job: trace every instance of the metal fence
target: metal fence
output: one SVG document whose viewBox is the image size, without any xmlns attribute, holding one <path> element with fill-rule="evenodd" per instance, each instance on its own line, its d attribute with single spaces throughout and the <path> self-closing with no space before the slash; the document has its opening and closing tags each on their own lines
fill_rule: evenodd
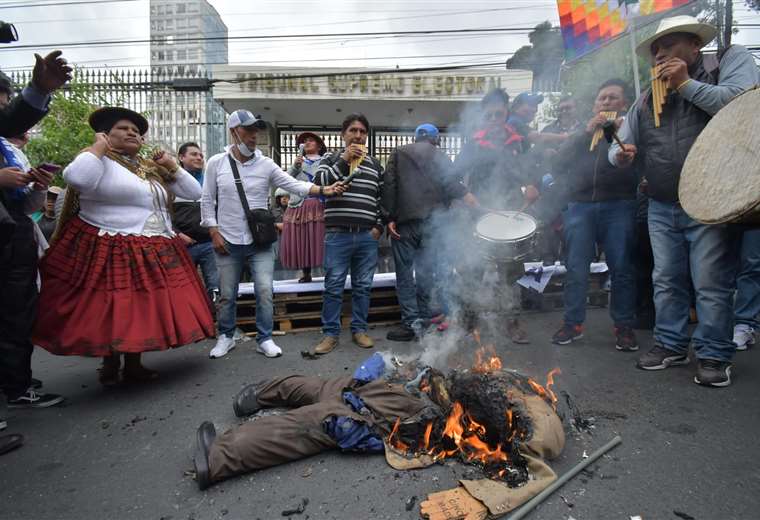
<svg viewBox="0 0 760 520">
<path fill-rule="evenodd" d="M 123 70 L 77 69 L 74 76 L 74 83 L 86 84 L 89 101 L 96 106 L 122 105 L 145 115 L 151 125 L 146 141 L 175 152 L 181 144 L 188 141 L 195 141 L 208 156 L 217 153 L 226 145 L 225 121 L 226 114 L 222 106 L 212 98 L 211 91 L 178 92 L 161 83 L 180 78 L 200 78 L 197 70 L 172 75 L 156 73 L 146 70 Z M 11 78 L 19 88 L 31 80 L 31 69 L 11 72 Z M 71 89 L 63 89 L 63 94 L 71 93 Z"/>
<path fill-rule="evenodd" d="M 296 141 L 297 136 L 304 131 L 310 131 L 322 137 L 328 150 L 340 150 L 344 147 L 339 129 L 318 129 L 308 128 L 294 129 L 288 126 L 287 129 L 279 129 L 279 154 L 276 149 L 274 160 L 280 164 L 283 169 L 287 169 L 294 161 L 298 152 Z M 368 139 L 369 153 L 385 165 L 388 159 L 395 148 L 411 143 L 414 139 L 414 132 L 410 130 L 373 129 Z M 462 139 L 458 134 L 450 133 L 441 133 L 441 149 L 447 153 L 452 160 L 456 157 L 462 147 Z"/>
</svg>

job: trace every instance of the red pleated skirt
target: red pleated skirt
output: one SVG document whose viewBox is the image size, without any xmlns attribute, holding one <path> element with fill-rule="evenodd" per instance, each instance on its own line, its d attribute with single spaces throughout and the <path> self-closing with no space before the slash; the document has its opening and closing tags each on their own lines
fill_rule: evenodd
<svg viewBox="0 0 760 520">
<path fill-rule="evenodd" d="M 153 237 L 130 235 L 98 235 L 99 229 L 76 217 L 67 223 L 62 235 L 47 252 L 40 265 L 42 283 L 39 304 L 38 317 L 32 339 L 33 343 L 57 355 L 106 356 L 117 352 L 132 353 L 173 348 L 215 336 L 215 329 L 207 294 L 184 244 L 179 238 Z"/>
<path fill-rule="evenodd" d="M 300 207 L 287 209 L 283 217 L 283 228 L 280 247 L 280 262 L 288 269 L 301 269 L 309 267 L 319 267 L 323 265 L 325 228 L 324 221 L 324 205 L 318 198 L 307 198 Z"/>
</svg>

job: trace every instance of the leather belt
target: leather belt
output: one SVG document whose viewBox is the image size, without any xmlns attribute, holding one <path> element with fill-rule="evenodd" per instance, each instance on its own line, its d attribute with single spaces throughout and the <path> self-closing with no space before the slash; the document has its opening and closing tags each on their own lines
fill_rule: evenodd
<svg viewBox="0 0 760 520">
<path fill-rule="evenodd" d="M 325 232 L 332 233 L 357 233 L 361 232 L 370 231 L 373 226 L 362 225 L 357 224 L 357 225 L 328 226 L 325 227 Z"/>
</svg>

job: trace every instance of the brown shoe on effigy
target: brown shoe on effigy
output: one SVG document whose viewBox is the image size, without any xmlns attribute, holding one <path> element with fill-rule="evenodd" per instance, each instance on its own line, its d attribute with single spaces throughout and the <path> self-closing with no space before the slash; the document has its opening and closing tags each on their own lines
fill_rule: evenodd
<svg viewBox="0 0 760 520">
<path fill-rule="evenodd" d="M 528 338 L 527 333 L 521 326 L 519 320 L 515 319 L 510 319 L 507 324 L 507 334 L 514 343 L 519 344 L 526 344 L 530 343 Z"/>
<path fill-rule="evenodd" d="M 332 351 L 338 344 L 338 337 L 333 336 L 323 335 L 322 339 L 316 346 L 314 350 L 315 354 L 326 354 Z"/>
<path fill-rule="evenodd" d="M 375 345 L 372 339 L 366 332 L 359 332 L 352 335 L 353 342 L 358 346 L 362 348 L 371 348 Z"/>
</svg>

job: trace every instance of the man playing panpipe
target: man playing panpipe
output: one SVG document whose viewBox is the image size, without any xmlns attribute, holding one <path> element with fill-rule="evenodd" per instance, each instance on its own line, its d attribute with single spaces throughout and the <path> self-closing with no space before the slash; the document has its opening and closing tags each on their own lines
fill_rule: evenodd
<svg viewBox="0 0 760 520">
<path fill-rule="evenodd" d="M 728 231 L 725 225 L 702 225 L 688 216 L 678 202 L 678 184 L 685 159 L 693 143 L 712 117 L 735 96 L 758 82 L 757 68 L 750 54 L 742 47 L 733 45 L 718 57 L 704 55 L 700 50 L 716 36 L 716 29 L 687 15 L 662 19 L 655 34 L 640 44 L 636 52 L 652 60 L 669 91 L 662 109 L 659 128 L 655 124 L 650 90 L 635 103 L 618 133 L 626 147 L 610 146 L 609 160 L 619 167 L 629 166 L 635 159 L 641 161 L 650 199 L 648 217 L 655 264 L 653 275 L 656 316 L 654 347 L 639 358 L 638 367 L 645 370 L 660 370 L 670 366 L 687 364 L 689 343 L 693 344 L 698 361 L 695 383 L 722 388 L 731 384 L 731 362 L 735 349 L 732 339 L 732 292 L 734 259 L 730 252 Z M 689 270 L 693 281 L 699 323 L 692 335 L 688 334 L 689 288 Z"/>
<path fill-rule="evenodd" d="M 594 114 L 585 127 L 572 134 L 556 155 L 552 170 L 557 182 L 566 194 L 567 208 L 562 215 L 566 247 L 565 251 L 567 272 L 564 291 L 564 323 L 551 339 L 554 343 L 564 345 L 582 337 L 590 266 L 595 243 L 600 244 L 605 253 L 605 259 L 610 269 L 612 294 L 610 312 L 614 325 L 617 350 L 632 351 L 639 349 L 633 329 L 635 322 L 635 269 L 632 256 L 635 242 L 635 227 L 637 175 L 633 168 L 617 169 L 604 160 L 609 146 L 603 136 L 593 151 L 589 150 L 589 142 L 610 114 L 622 114 L 628 108 L 629 100 L 626 83 L 619 79 L 610 79 L 599 87 L 593 108 Z"/>
</svg>

